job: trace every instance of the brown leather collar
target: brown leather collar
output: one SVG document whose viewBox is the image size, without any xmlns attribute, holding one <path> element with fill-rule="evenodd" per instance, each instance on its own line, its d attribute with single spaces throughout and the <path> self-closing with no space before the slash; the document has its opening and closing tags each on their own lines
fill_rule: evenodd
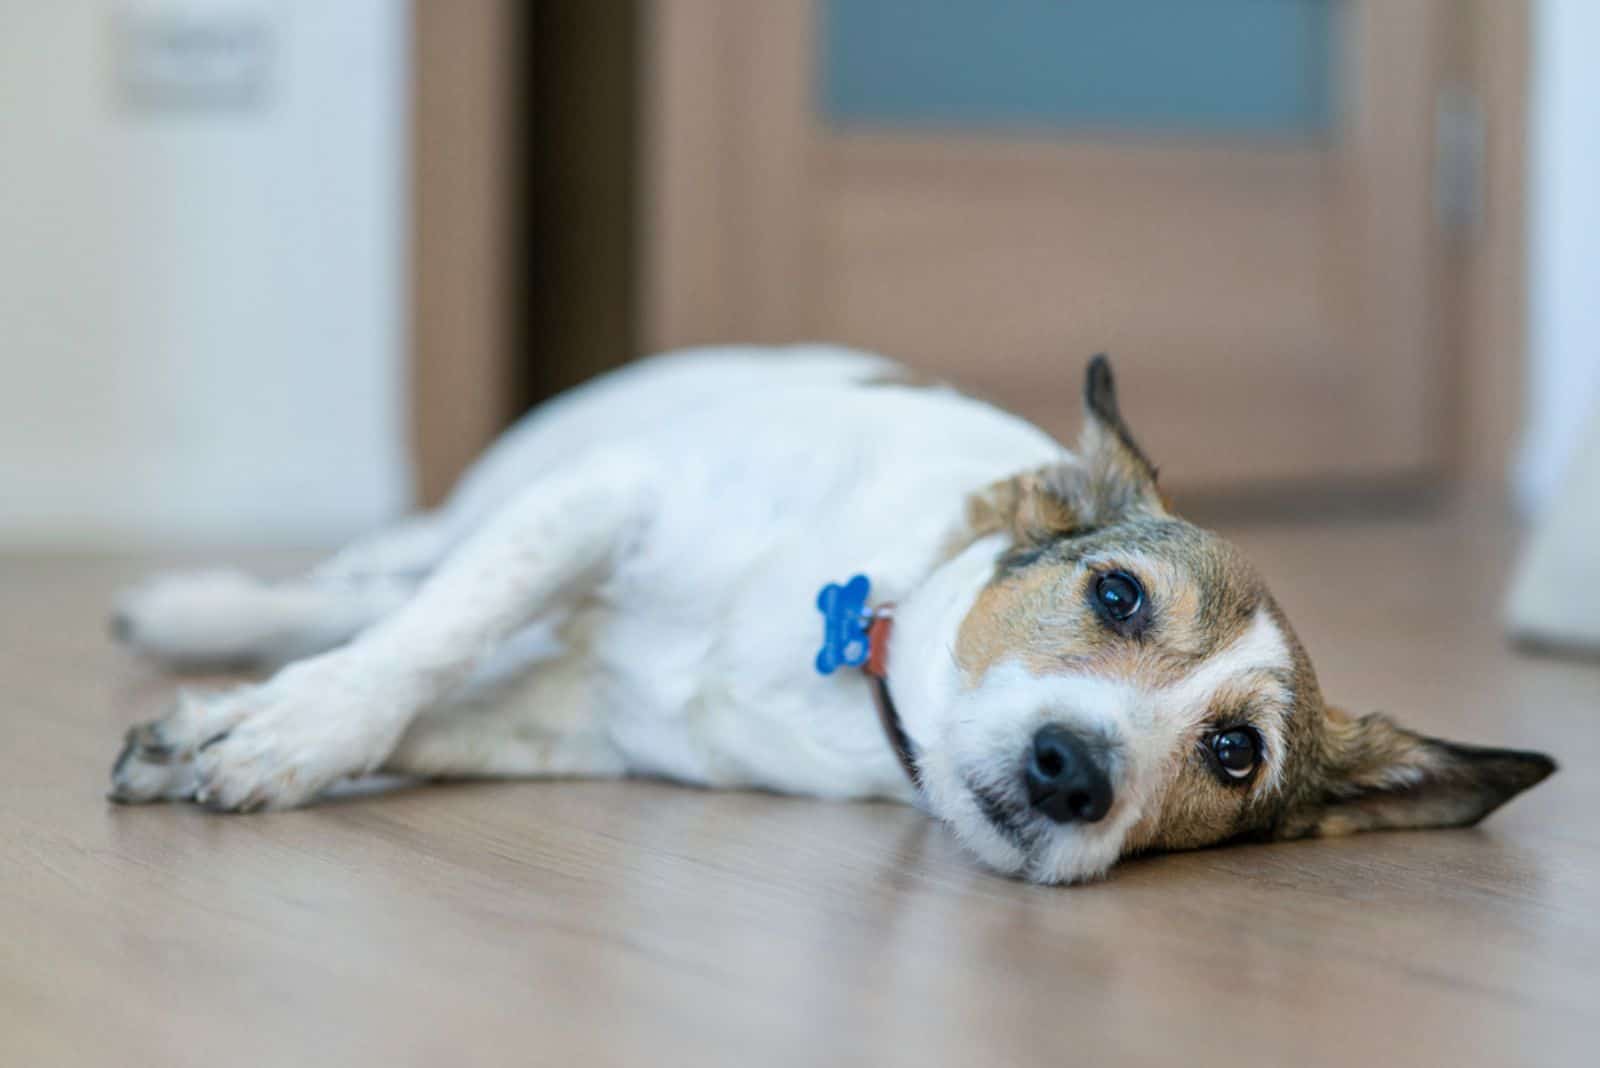
<svg viewBox="0 0 1600 1068">
<path fill-rule="evenodd" d="M 888 647 L 893 625 L 893 605 L 875 608 L 873 620 L 869 627 L 869 657 L 864 667 L 869 678 L 880 721 L 891 748 L 913 786 L 920 789 L 920 779 L 911 743 L 898 715 L 887 681 L 887 663 Z"/>
</svg>

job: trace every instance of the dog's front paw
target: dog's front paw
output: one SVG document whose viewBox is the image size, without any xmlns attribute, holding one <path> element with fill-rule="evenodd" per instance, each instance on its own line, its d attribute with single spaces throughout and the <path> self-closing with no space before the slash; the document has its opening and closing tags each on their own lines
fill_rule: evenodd
<svg viewBox="0 0 1600 1068">
<path fill-rule="evenodd" d="M 249 693 L 249 689 L 225 693 L 204 695 L 182 690 L 166 717 L 132 727 L 124 736 L 124 744 L 112 768 L 110 800 L 125 803 L 191 799 L 196 789 L 195 758 L 203 749 L 224 737 L 248 711 L 248 705 L 239 698 Z"/>
<path fill-rule="evenodd" d="M 305 803 L 339 779 L 369 771 L 380 763 L 394 742 L 382 704 L 360 699 L 316 662 L 293 665 L 268 683 L 210 696 L 183 695 L 167 718 L 131 729 L 113 769 L 111 799 L 120 802 L 191 800 L 220 811 L 251 811 L 263 808 L 290 808 Z"/>
<path fill-rule="evenodd" d="M 307 803 L 338 780 L 371 771 L 384 756 L 387 747 L 365 733 L 359 723 L 351 724 L 352 710 L 311 694 L 281 693 L 263 696 L 263 703 L 237 727 L 196 755 L 194 801 L 217 811 L 246 812 L 264 808 L 291 808 Z"/>
<path fill-rule="evenodd" d="M 112 785 L 108 797 L 118 803 L 138 803 L 166 800 L 179 800 L 192 796 L 194 790 L 193 769 L 190 756 L 183 753 L 169 735 L 167 724 L 178 713 L 174 712 L 165 719 L 140 724 L 128 730 L 111 772 Z"/>
</svg>

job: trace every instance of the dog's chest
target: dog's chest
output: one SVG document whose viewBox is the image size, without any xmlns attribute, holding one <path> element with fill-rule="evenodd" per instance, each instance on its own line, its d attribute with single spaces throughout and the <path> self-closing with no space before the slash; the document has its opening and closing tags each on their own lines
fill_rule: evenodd
<svg viewBox="0 0 1600 1068">
<path fill-rule="evenodd" d="M 825 525 L 733 522 L 702 527 L 690 516 L 668 516 L 605 591 L 605 624 L 597 631 L 593 653 L 612 736 L 636 770 L 720 786 L 747 785 L 825 795 L 855 796 L 898 791 L 900 772 L 884 743 L 865 681 L 854 671 L 821 677 L 814 665 L 823 630 L 815 598 L 823 585 L 859 571 L 873 575 L 882 596 L 891 600 L 925 573 L 938 541 L 936 532 L 907 529 L 903 540 L 875 537 L 860 518 L 831 502 L 823 509 L 835 519 Z M 806 513 L 800 502 L 771 500 L 760 512 L 774 516 Z"/>
<path fill-rule="evenodd" d="M 720 786 L 747 785 L 830 796 L 901 795 L 909 791 L 882 734 L 865 679 L 855 670 L 822 677 L 813 666 L 823 631 L 815 600 L 822 586 L 863 572 L 874 582 L 874 601 L 899 600 L 937 566 L 963 516 L 967 493 L 1059 451 L 1043 434 L 1007 417 L 992 427 L 990 411 L 953 396 L 934 404 L 886 391 L 829 396 L 827 418 L 794 421 L 794 402 L 732 406 L 708 433 L 681 433 L 655 446 L 682 461 L 656 521 L 639 534 L 602 594 L 603 618 L 591 650 L 611 735 L 635 770 Z"/>
</svg>

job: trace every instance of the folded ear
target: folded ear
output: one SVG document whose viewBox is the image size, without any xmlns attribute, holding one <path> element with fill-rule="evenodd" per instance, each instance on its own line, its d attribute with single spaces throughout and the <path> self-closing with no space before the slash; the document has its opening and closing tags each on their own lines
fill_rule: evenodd
<svg viewBox="0 0 1600 1068">
<path fill-rule="evenodd" d="M 1517 794 L 1538 783 L 1556 770 L 1556 763 L 1543 753 L 1471 746 L 1428 737 L 1403 729 L 1378 713 L 1354 719 L 1330 709 L 1322 765 L 1307 796 L 1290 808 L 1276 833 L 1283 838 L 1354 833 L 1367 830 L 1457 827 L 1474 824 Z"/>
<path fill-rule="evenodd" d="M 1006 529 L 1018 546 L 1041 546 L 1061 537 L 1114 523 L 1137 511 L 1163 515 L 1166 506 L 1156 487 L 1156 471 L 1134 439 L 1119 410 L 1110 363 L 1105 355 L 1096 355 L 1087 366 L 1084 393 L 1085 418 L 1076 460 L 1024 473 L 991 486 L 972 500 L 968 527 L 977 534 Z"/>
</svg>

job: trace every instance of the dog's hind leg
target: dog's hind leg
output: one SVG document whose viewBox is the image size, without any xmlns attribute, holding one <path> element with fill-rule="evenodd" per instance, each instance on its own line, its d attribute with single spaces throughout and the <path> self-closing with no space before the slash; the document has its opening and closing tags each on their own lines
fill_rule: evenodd
<svg viewBox="0 0 1600 1068">
<path fill-rule="evenodd" d="M 597 693 L 597 682 L 587 646 L 586 621 L 581 617 L 565 621 L 558 638 L 554 621 L 536 625 L 509 643 L 462 689 L 415 717 L 386 761 L 384 771 L 428 778 L 499 778 L 616 777 L 626 772 L 625 762 L 611 740 Z"/>
<path fill-rule="evenodd" d="M 558 475 L 538 481 L 486 523 L 443 562 L 410 599 L 344 647 L 288 666 L 266 683 L 214 697 L 188 699 L 165 721 L 134 730 L 113 771 L 113 798 L 132 801 L 188 797 L 225 811 L 290 806 L 305 802 L 338 779 L 383 767 L 417 717 L 445 701 L 492 655 L 533 620 L 557 614 L 603 580 L 653 515 L 656 481 L 651 461 L 623 453 L 590 457 Z"/>
<path fill-rule="evenodd" d="M 179 669 L 277 665 L 338 647 L 403 604 L 448 551 L 453 539 L 444 520 L 431 515 L 415 517 L 375 535 L 357 541 L 303 576 L 281 581 L 267 581 L 236 570 L 207 570 L 155 576 L 119 595 L 112 619 L 113 634 L 135 651 Z"/>
</svg>

